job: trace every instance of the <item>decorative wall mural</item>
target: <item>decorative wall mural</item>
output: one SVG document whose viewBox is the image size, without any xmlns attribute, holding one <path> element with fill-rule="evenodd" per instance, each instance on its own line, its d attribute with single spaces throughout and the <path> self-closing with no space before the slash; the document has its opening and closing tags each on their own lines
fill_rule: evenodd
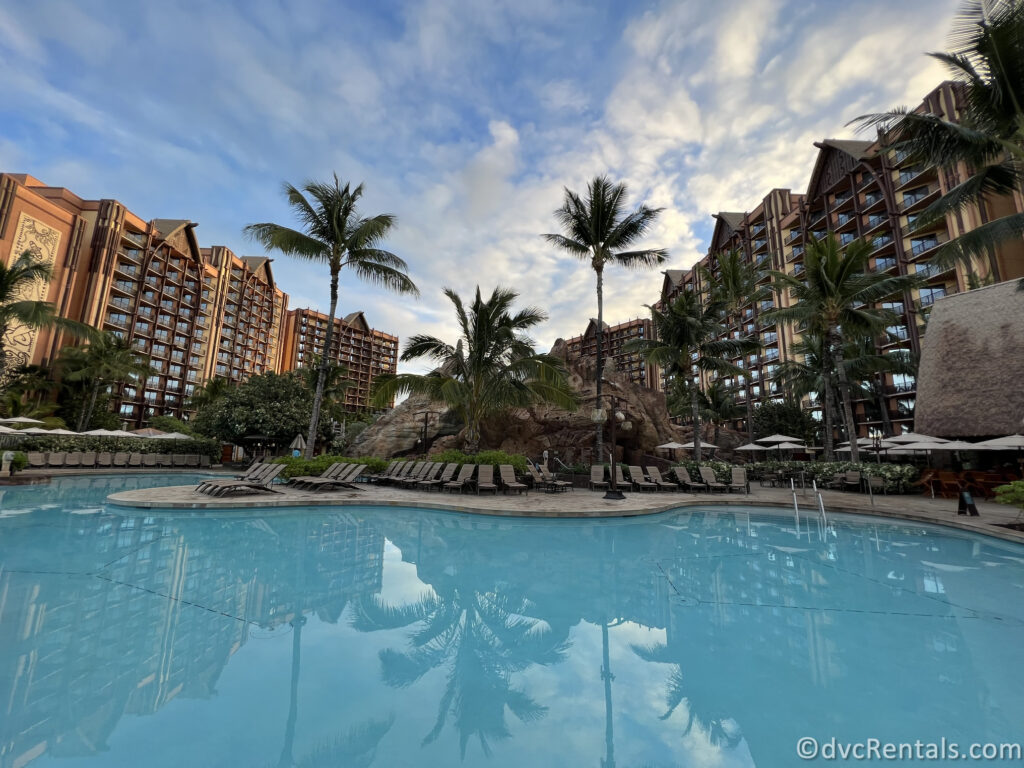
<svg viewBox="0 0 1024 768">
<path fill-rule="evenodd" d="M 39 260 L 52 267 L 55 263 L 62 232 L 35 219 L 23 212 L 19 216 L 9 260 L 13 260 L 28 250 Z M 9 372 L 30 362 L 35 349 L 38 331 L 17 324 L 9 327 L 3 337 L 4 373 Z M 34 282 L 18 293 L 16 300 L 46 300 L 48 287 L 47 282 L 40 279 Z"/>
</svg>

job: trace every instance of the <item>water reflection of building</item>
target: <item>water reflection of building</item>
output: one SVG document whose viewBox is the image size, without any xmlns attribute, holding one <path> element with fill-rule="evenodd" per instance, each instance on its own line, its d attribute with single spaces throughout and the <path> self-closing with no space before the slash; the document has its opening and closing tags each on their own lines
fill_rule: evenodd
<svg viewBox="0 0 1024 768">
<path fill-rule="evenodd" d="M 214 694 L 217 681 L 230 657 L 244 645 L 253 626 L 277 626 L 300 610 L 334 622 L 350 599 L 380 591 L 384 539 L 380 530 L 353 516 L 330 516 L 308 523 L 289 518 L 219 524 L 208 520 L 95 514 L 62 516 L 49 541 L 54 559 L 47 567 L 20 567 L 18 554 L 39 546 L 37 526 L 20 526 L 18 518 L 0 520 L 0 758 L 0 768 L 22 767 L 40 755 L 83 756 L 101 751 L 120 718 L 126 714 L 151 714 L 176 698 L 206 698 Z M 60 557 L 64 553 L 91 553 L 88 563 Z M 64 567 L 76 575 L 39 572 Z"/>
</svg>

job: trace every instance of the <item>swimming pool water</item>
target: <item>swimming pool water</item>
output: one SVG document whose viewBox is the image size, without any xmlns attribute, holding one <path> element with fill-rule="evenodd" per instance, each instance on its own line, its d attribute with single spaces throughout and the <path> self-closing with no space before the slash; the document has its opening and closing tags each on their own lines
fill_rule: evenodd
<svg viewBox="0 0 1024 768">
<path fill-rule="evenodd" d="M 106 494 L 123 488 L 183 484 L 183 475 L 63 478 L 48 486 L 5 489 L 0 497 L 0 768 L 19 766 L 602 766 L 798 766 L 797 739 L 974 742 L 1024 742 L 1024 547 L 939 527 L 837 515 L 830 533 L 805 520 L 798 535 L 792 517 L 727 506 L 622 520 L 506 520 L 409 509 L 347 508 L 185 513 L 140 512 L 104 505 Z"/>
</svg>

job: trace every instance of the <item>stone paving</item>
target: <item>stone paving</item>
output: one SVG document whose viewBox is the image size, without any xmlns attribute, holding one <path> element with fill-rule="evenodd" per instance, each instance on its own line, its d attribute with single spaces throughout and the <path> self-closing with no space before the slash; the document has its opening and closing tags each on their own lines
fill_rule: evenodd
<svg viewBox="0 0 1024 768">
<path fill-rule="evenodd" d="M 112 494 L 107 500 L 114 505 L 139 508 L 209 510 L 326 506 L 403 506 L 500 516 L 562 518 L 591 518 L 648 515 L 688 506 L 732 504 L 779 508 L 780 514 L 791 514 L 794 507 L 790 489 L 752 486 L 750 495 L 671 492 L 629 492 L 623 501 L 605 500 L 602 493 L 579 489 L 555 494 L 536 491 L 518 495 L 449 494 L 359 483 L 358 489 L 315 492 L 293 490 L 279 484 L 272 493 L 224 498 L 212 497 L 196 493 L 193 486 L 177 486 L 135 490 Z M 980 517 L 974 518 L 956 515 L 957 500 L 936 499 L 915 495 L 874 496 L 874 504 L 868 495 L 836 491 L 822 491 L 826 514 L 838 512 L 884 516 L 944 524 L 1024 543 L 1024 532 L 998 526 L 1017 519 L 1017 509 L 985 501 L 977 501 Z M 803 515 L 816 515 L 817 504 L 809 488 L 806 492 L 797 489 L 797 498 Z"/>
</svg>

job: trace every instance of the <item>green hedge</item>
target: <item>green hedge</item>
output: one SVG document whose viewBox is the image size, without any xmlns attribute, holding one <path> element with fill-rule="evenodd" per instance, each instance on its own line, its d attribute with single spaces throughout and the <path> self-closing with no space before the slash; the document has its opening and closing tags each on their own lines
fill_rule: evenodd
<svg viewBox="0 0 1024 768">
<path fill-rule="evenodd" d="M 512 465 L 516 472 L 522 475 L 527 473 L 527 457 L 519 454 L 510 454 L 497 450 L 483 451 L 476 454 L 467 454 L 455 449 L 450 449 L 429 457 L 433 461 L 448 463 L 488 465 L 496 466 L 505 464 Z"/>
<path fill-rule="evenodd" d="M 367 465 L 369 473 L 382 472 L 388 465 L 389 461 L 373 457 L 346 457 L 338 455 L 324 454 L 310 459 L 287 457 L 279 458 L 272 460 L 276 463 L 284 464 L 285 468 L 282 473 L 284 477 L 317 476 L 321 474 L 335 462 L 341 462 L 363 464 Z"/>
<path fill-rule="evenodd" d="M 14 457 L 11 466 L 13 471 L 20 471 L 24 469 L 28 466 L 28 459 L 25 453 L 18 451 L 14 453 Z"/>
<path fill-rule="evenodd" d="M 89 436 L 66 436 L 26 435 L 17 442 L 16 446 L 19 451 L 60 452 L 72 452 L 79 451 L 173 454 L 193 454 L 206 455 L 218 462 L 221 455 L 221 443 L 215 439 L 195 438 L 178 440 Z"/>
</svg>

